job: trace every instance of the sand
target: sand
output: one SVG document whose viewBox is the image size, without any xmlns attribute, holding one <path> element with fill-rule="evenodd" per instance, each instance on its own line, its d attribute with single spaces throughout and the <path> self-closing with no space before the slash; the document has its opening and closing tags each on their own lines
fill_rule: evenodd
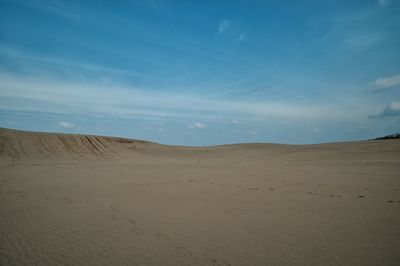
<svg viewBox="0 0 400 266">
<path fill-rule="evenodd" d="M 243 144 L 199 148 L 166 146 L 148 142 L 106 137 L 25 132 L 0 128 L 0 265 L 7 265 L 129 265 L 400 265 L 400 140 L 367 141 L 312 145 Z"/>
</svg>

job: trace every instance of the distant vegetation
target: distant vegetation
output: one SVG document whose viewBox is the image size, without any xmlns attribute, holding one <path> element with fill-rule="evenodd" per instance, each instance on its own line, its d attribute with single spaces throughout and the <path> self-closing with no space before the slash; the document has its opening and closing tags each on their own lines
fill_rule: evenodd
<svg viewBox="0 0 400 266">
<path fill-rule="evenodd" d="M 400 139 L 400 133 L 395 133 L 397 134 L 393 134 L 382 137 L 375 138 L 375 140 L 379 140 L 392 139 Z"/>
</svg>

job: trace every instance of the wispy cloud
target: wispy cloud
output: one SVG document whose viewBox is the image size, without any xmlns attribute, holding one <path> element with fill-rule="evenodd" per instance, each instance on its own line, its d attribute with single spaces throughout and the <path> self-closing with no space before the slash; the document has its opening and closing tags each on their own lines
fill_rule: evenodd
<svg viewBox="0 0 400 266">
<path fill-rule="evenodd" d="M 369 33 L 367 34 L 355 34 L 345 40 L 346 43 L 349 47 L 359 49 L 366 49 L 374 46 L 378 44 L 381 40 L 381 36 L 378 35 L 380 34 Z"/>
<path fill-rule="evenodd" d="M 219 32 L 224 32 L 230 27 L 231 23 L 231 21 L 227 19 L 222 20 L 219 24 L 218 29 Z"/>
<path fill-rule="evenodd" d="M 62 128 L 67 129 L 75 129 L 77 128 L 76 125 L 73 124 L 73 123 L 65 121 L 60 121 L 62 122 L 58 122 L 57 125 Z"/>
<path fill-rule="evenodd" d="M 392 0 L 378 0 L 378 2 L 381 7 L 385 7 L 390 5 L 392 2 Z"/>
<path fill-rule="evenodd" d="M 323 103 L 317 104 L 304 104 L 278 101 L 256 100 L 239 100 L 210 98 L 196 94 L 182 94 L 182 92 L 173 92 L 149 91 L 139 88 L 128 87 L 115 84 L 107 84 L 88 82 L 74 82 L 56 79 L 27 77 L 19 75 L 12 75 L 0 72 L 0 105 L 3 110 L 47 112 L 70 114 L 103 115 L 122 117 L 135 117 L 161 119 L 199 118 L 206 119 L 225 119 L 229 117 L 242 117 L 241 120 L 250 119 L 272 118 L 277 119 L 303 119 L 344 120 L 355 119 L 366 112 L 363 110 L 352 110 L 351 115 L 344 108 L 338 109 L 335 104 L 329 105 Z"/>
<path fill-rule="evenodd" d="M 14 47 L 0 44 L 0 55 L 18 64 L 23 68 L 24 65 L 35 66 L 34 69 L 38 72 L 41 68 L 44 65 L 48 67 L 60 66 L 64 68 L 73 69 L 81 73 L 83 72 L 88 73 L 101 73 L 111 75 L 124 75 L 129 76 L 139 74 L 136 72 L 131 70 L 127 70 L 118 68 L 114 68 L 96 64 L 76 62 L 76 61 L 66 59 L 62 59 L 55 57 L 47 56 L 40 54 L 27 53 L 18 49 Z M 140 75 L 144 75 L 144 73 L 140 73 Z"/>
<path fill-rule="evenodd" d="M 395 87 L 399 87 L 400 85 L 400 74 L 396 74 L 398 75 L 389 76 L 391 77 L 380 78 L 372 82 L 369 87 L 369 91 L 372 92 L 378 92 L 394 88 Z"/>
<path fill-rule="evenodd" d="M 34 1 L 14 0 L 16 3 L 17 1 L 19 5 L 23 5 L 30 8 L 38 10 L 47 12 L 65 19 L 71 21 L 77 22 L 81 22 L 85 19 L 86 23 L 88 19 L 88 10 L 83 10 L 78 3 L 74 3 L 67 1 L 57 1 L 59 0 L 51 1 Z"/>
</svg>

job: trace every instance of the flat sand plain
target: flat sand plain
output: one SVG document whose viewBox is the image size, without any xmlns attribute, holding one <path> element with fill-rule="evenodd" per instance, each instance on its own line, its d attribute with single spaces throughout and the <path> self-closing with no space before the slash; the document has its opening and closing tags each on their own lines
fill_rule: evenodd
<svg viewBox="0 0 400 266">
<path fill-rule="evenodd" d="M 240 144 L 209 147 L 186 147 L 166 146 L 148 142 L 108 137 L 37 133 L 0 129 L 0 265 L 292 265 L 400 265 L 400 140 L 370 141 L 312 145 Z"/>
</svg>

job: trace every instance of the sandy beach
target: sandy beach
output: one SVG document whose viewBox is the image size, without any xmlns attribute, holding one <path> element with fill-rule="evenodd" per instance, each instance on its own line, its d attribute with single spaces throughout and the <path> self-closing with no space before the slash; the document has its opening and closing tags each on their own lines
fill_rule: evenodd
<svg viewBox="0 0 400 266">
<path fill-rule="evenodd" d="M 326 265 L 400 265 L 400 140 L 368 141 L 310 145 L 245 144 L 204 147 L 189 147 L 167 146 L 149 142 L 107 137 L 25 132 L 0 128 L 0 265 Z"/>
</svg>

